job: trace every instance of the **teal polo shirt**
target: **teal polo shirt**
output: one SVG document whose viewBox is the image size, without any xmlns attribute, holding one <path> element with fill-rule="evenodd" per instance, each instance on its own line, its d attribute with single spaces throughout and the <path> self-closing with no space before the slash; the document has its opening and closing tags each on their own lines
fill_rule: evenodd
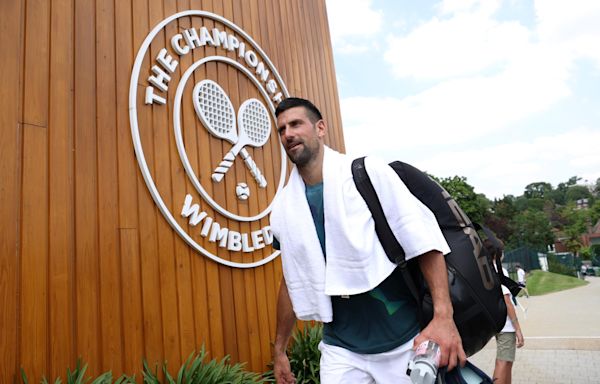
<svg viewBox="0 0 600 384">
<path fill-rule="evenodd" d="M 400 269 L 396 268 L 393 273 L 373 290 L 346 298 L 338 296 L 332 296 L 333 315 L 333 322 L 324 323 L 323 336 L 323 342 L 327 344 L 341 347 L 357 353 L 365 354 L 382 353 L 393 349 L 407 342 L 418 333 L 419 327 L 416 304 L 401 275 Z M 323 192 L 323 183 L 311 186 L 306 186 L 306 195 L 322 250 L 325 256 L 325 238 Z M 276 238 L 274 245 L 276 249 L 280 249 L 279 243 Z"/>
</svg>

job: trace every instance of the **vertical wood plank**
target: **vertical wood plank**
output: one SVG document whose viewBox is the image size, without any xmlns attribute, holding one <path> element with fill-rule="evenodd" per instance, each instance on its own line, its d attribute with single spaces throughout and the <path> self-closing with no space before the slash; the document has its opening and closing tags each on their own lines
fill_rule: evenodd
<svg viewBox="0 0 600 384">
<path fill-rule="evenodd" d="M 116 115 L 118 178 L 119 225 L 120 265 L 121 273 L 119 277 L 121 282 L 122 320 L 123 369 L 126 374 L 133 374 L 139 372 L 141 367 L 141 357 L 145 356 L 144 348 L 143 312 L 142 307 L 140 250 L 138 228 L 138 188 L 145 188 L 139 172 L 132 143 L 129 116 L 129 88 L 129 84 L 134 57 L 137 53 L 137 48 L 133 43 L 133 12 L 131 3 L 118 0 L 115 4 L 115 47 L 116 77 L 116 100 L 117 108 Z"/>
<path fill-rule="evenodd" d="M 177 300 L 177 288 L 176 279 L 174 249 L 174 232 L 162 215 L 157 212 L 157 229 L 158 251 L 157 256 L 159 271 L 159 287 L 162 316 L 162 333 L 164 353 L 173 367 L 180 367 L 181 359 L 179 328 L 179 318 Z M 172 189 L 167 187 L 171 184 L 170 141 L 173 130 L 168 124 L 170 109 L 156 106 L 152 112 L 152 120 L 155 161 L 155 180 L 158 186 L 164 186 L 160 189 L 162 198 L 167 206 L 173 207 Z M 149 25 L 148 32 L 164 18 L 162 2 L 149 2 Z M 150 55 L 153 64 L 160 49 L 166 46 L 167 40 L 163 29 L 155 38 L 150 50 Z M 170 94 L 174 93 L 173 86 L 170 86 Z"/>
<path fill-rule="evenodd" d="M 90 363 L 87 371 L 92 374 L 99 371 L 101 359 L 98 293 L 99 289 L 98 214 L 98 178 L 96 114 L 96 80 L 94 75 L 97 69 L 95 49 L 96 41 L 95 26 L 95 8 L 92 2 L 75 2 L 75 73 L 74 77 L 75 95 L 75 202 L 75 261 L 76 331 L 77 354 Z"/>
<path fill-rule="evenodd" d="M 141 186 L 138 190 L 138 210 L 140 217 L 139 227 L 142 282 L 142 301 L 145 347 L 145 355 L 151 365 L 157 363 L 161 364 L 165 358 L 164 351 L 162 305 L 160 290 L 160 272 L 159 265 L 157 223 L 159 212 L 142 179 L 138 177 Z M 147 1 L 137 0 L 133 2 L 133 39 L 136 50 L 140 47 L 151 28 L 149 21 L 149 5 Z M 152 123 L 152 113 L 148 110 L 138 111 L 139 124 L 144 127 L 149 127 Z M 140 130 L 142 143 L 150 148 L 154 147 L 154 138 L 151 129 Z M 145 153 L 148 166 L 154 175 L 156 168 L 156 159 L 151 151 Z M 151 59 L 146 59 L 140 71 L 141 75 L 149 73 Z"/>
<path fill-rule="evenodd" d="M 213 263 L 205 257 L 192 250 L 181 241 L 176 244 L 178 249 L 189 249 L 189 259 L 191 271 L 191 302 L 194 306 L 190 307 L 194 321 L 193 328 L 194 340 L 194 349 L 198 351 L 203 346 L 210 351 L 213 338 L 221 338 L 219 334 L 212 335 L 210 327 L 209 310 L 209 302 L 208 269 L 207 264 Z M 178 164 L 179 183 L 174 184 L 174 196 L 179 196 L 179 207 L 183 202 L 183 197 L 188 193 L 194 193 L 194 189 L 188 181 L 178 154 L 174 152 L 171 159 Z M 184 70 L 192 64 L 194 58 L 192 54 L 179 57 L 180 64 L 177 69 L 180 78 Z M 197 142 L 197 129 L 186 129 L 184 133 L 185 144 Z M 198 124 L 194 115 L 184 114 L 182 119 L 184 127 L 193 127 Z M 197 166 L 199 154 L 195 145 L 190 145 L 188 153 L 191 162 Z M 191 27 L 190 18 L 185 18 L 178 21 L 178 32 Z M 177 0 L 177 11 L 182 11 L 190 8 L 189 0 Z M 182 357 L 186 357 L 192 350 L 184 350 Z M 207 209 L 208 215 L 214 215 L 211 209 Z M 185 305 L 183 302 L 180 306 Z"/>
<path fill-rule="evenodd" d="M 24 123 L 36 126 L 47 127 L 48 121 L 48 94 L 49 72 L 49 53 L 50 49 L 49 40 L 49 20 L 50 6 L 49 2 L 42 0 L 31 0 L 26 2 L 25 37 L 25 57 L 24 68 L 25 66 L 24 89 L 23 120 Z"/>
<path fill-rule="evenodd" d="M 24 72 L 23 95 L 23 119 L 24 123 L 23 146 L 22 190 L 21 257 L 21 352 L 20 360 L 24 366 L 31 367 L 32 380 L 38 380 L 48 369 L 49 364 L 48 349 L 48 228 L 48 100 L 49 74 L 49 3 L 42 1 L 34 1 L 26 3 Z"/>
<path fill-rule="evenodd" d="M 74 339 L 72 329 L 74 319 L 73 292 L 74 267 L 73 262 L 74 257 L 73 186 L 73 107 L 73 72 L 74 68 L 73 45 L 74 6 L 72 0 L 57 0 L 52 4 L 51 15 L 50 87 L 49 100 L 50 107 L 48 132 L 49 138 L 49 170 L 50 174 L 49 187 L 49 318 L 50 348 L 49 353 L 51 357 L 49 377 L 53 378 L 64 374 L 64 368 L 70 366 L 75 357 L 73 347 Z"/>
<path fill-rule="evenodd" d="M 20 351 L 18 333 L 20 308 L 18 287 L 20 283 L 19 254 L 19 235 L 21 195 L 20 197 L 22 128 L 20 124 L 22 92 L 21 84 L 23 48 L 23 1 L 1 1 L 0 6 L 0 46 L 10 54 L 0 55 L 0 82 L 3 86 L 3 90 L 0 94 L 0 132 L 0 178 L 3 182 L 0 191 L 0 262 L 0 333 L 0 382 L 11 382 L 17 379 L 17 361 Z"/>
<path fill-rule="evenodd" d="M 23 166 L 21 248 L 21 270 L 23 274 L 21 281 L 21 315 L 20 334 L 21 352 L 20 361 L 23 366 L 28 368 L 28 376 L 34 381 L 40 380 L 42 376 L 47 372 L 49 359 L 48 352 L 48 200 L 48 150 L 47 129 L 25 124 L 23 140 Z"/>
<path fill-rule="evenodd" d="M 96 98 L 97 118 L 98 174 L 98 224 L 99 250 L 100 310 L 101 354 L 102 358 L 101 370 L 122 370 L 123 354 L 121 316 L 121 297 L 114 292 L 121 292 L 118 220 L 118 187 L 117 157 L 116 106 L 115 41 L 115 12 L 113 0 L 96 0 L 96 64 L 98 69 L 96 76 L 97 94 Z"/>
<path fill-rule="evenodd" d="M 192 267 L 191 258 L 197 257 L 179 236 L 175 235 L 173 241 L 173 260 L 175 264 L 175 273 L 177 304 L 180 350 L 179 361 L 185 361 L 190 354 L 197 349 L 196 336 L 194 325 L 194 307 Z M 169 159 L 172 171 L 171 176 L 171 182 L 173 194 L 170 199 L 173 212 L 177 212 L 183 198 L 186 194 L 185 189 L 185 177 L 183 168 L 172 135 L 173 117 L 170 113 L 167 117 L 167 124 L 164 129 L 168 134 Z M 177 0 L 164 0 L 164 12 L 165 16 L 177 13 Z M 179 32 L 177 23 L 172 23 L 166 27 L 167 36 L 172 36 Z M 172 76 L 171 84 L 177 84 L 179 80 L 178 74 L 182 71 L 179 64 L 175 72 Z M 174 58 L 179 62 L 179 58 L 175 54 Z"/>
</svg>

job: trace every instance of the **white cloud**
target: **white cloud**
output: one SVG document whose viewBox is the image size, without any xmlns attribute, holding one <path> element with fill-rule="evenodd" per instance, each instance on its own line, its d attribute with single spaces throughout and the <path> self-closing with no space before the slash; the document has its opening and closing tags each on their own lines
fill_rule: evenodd
<svg viewBox="0 0 600 384">
<path fill-rule="evenodd" d="M 574 0 L 567 3 L 560 0 L 539 0 L 534 3 L 538 25 L 537 31 L 541 40 L 562 50 L 574 59 L 582 57 L 596 60 L 596 66 L 600 66 L 600 51 L 597 46 L 600 39 L 600 1 Z"/>
<path fill-rule="evenodd" d="M 526 53 L 530 48 L 531 32 L 517 22 L 498 22 L 492 19 L 490 14 L 485 12 L 459 13 L 448 19 L 435 18 L 413 30 L 406 36 L 388 36 L 389 49 L 384 55 L 385 61 L 390 64 L 393 73 L 399 78 L 410 77 L 428 79 L 435 79 L 471 75 L 488 69 L 497 70 Z"/>
<path fill-rule="evenodd" d="M 475 139 L 506 128 L 517 121 L 543 111 L 569 94 L 565 79 L 568 75 L 563 66 L 545 66 L 546 60 L 560 60 L 540 53 L 537 57 L 514 64 L 501 74 L 490 77 L 478 77 L 459 79 L 442 82 L 419 94 L 402 99 L 396 98 L 361 97 L 346 98 L 341 100 L 342 113 L 347 147 L 352 148 L 355 144 L 364 150 L 369 151 L 378 147 L 408 148 L 440 144 L 457 144 Z M 372 137 L 365 139 L 363 132 L 370 132 Z M 551 82 L 547 78 L 553 78 L 558 80 Z"/>
<path fill-rule="evenodd" d="M 371 36 L 388 35 L 387 40 L 372 37 L 372 41 L 386 42 L 385 62 L 394 75 L 419 91 L 404 97 L 382 97 L 376 94 L 340 98 L 347 152 L 353 156 L 372 153 L 382 155 L 389 160 L 409 155 L 408 161 L 439 176 L 461 175 L 468 177 L 469 183 L 491 198 L 509 194 L 520 195 L 527 184 L 536 181 L 548 181 L 555 185 L 575 175 L 594 182 L 600 175 L 600 158 L 597 154 L 597 144 L 600 140 L 600 123 L 593 113 L 587 114 L 590 127 L 575 130 L 567 123 L 558 122 L 552 129 L 566 132 L 556 136 L 543 136 L 536 139 L 503 138 L 503 142 L 516 142 L 497 146 L 485 142 L 486 136 L 510 130 L 515 133 L 515 124 L 526 126 L 525 120 L 541 126 L 536 119 L 560 104 L 563 115 L 570 104 L 564 101 L 578 89 L 570 89 L 575 79 L 578 59 L 593 59 L 600 69 L 600 51 L 597 47 L 600 40 L 600 2 L 582 0 L 566 3 L 561 0 L 540 0 L 535 2 L 535 24 L 526 26 L 515 21 L 503 21 L 495 17 L 502 0 L 443 0 L 436 8 L 438 13 L 402 35 L 390 35 L 379 28 L 390 28 L 391 24 L 377 27 Z M 394 82 L 386 72 L 374 64 L 371 76 L 374 81 Z M 358 47 L 368 40 L 348 39 L 352 35 L 339 33 L 337 39 Z M 430 150 L 435 147 L 450 150 L 433 156 Z M 531 138 L 536 134 L 532 125 L 526 136 Z M 589 105 L 590 111 L 597 110 L 597 104 Z"/>
<path fill-rule="evenodd" d="M 571 131 L 552 136 L 539 137 L 530 141 L 523 141 L 471 150 L 451 150 L 431 156 L 423 156 L 418 162 L 420 167 L 437 176 L 446 177 L 457 175 L 466 176 L 469 183 L 475 187 L 477 192 L 485 194 L 488 198 L 501 197 L 506 194 L 520 195 L 528 183 L 539 181 L 546 181 L 556 187 L 558 183 L 567 181 L 571 176 L 579 176 L 592 182 L 600 176 L 600 157 L 596 146 L 600 141 L 600 127 L 592 128 L 582 127 Z"/>
<path fill-rule="evenodd" d="M 366 51 L 369 47 L 369 43 L 373 36 L 381 31 L 383 20 L 383 15 L 382 11 L 372 9 L 372 0 L 327 0 L 326 3 L 331 36 L 334 49 L 339 53 L 361 53 Z"/>
<path fill-rule="evenodd" d="M 438 7 L 442 14 L 451 14 L 465 12 L 477 12 L 481 13 L 488 14 L 495 12 L 500 6 L 501 0 L 443 0 Z"/>
</svg>

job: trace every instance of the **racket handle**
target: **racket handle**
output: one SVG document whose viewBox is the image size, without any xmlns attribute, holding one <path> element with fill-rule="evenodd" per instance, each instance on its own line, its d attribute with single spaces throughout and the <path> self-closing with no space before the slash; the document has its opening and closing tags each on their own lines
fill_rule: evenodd
<svg viewBox="0 0 600 384">
<path fill-rule="evenodd" d="M 216 182 L 220 182 L 223 178 L 232 165 L 235 159 L 235 155 L 233 153 L 231 149 L 224 157 L 217 168 L 213 172 L 212 176 L 212 180 Z"/>
<path fill-rule="evenodd" d="M 245 148 L 243 148 L 240 153 L 247 167 L 251 173 L 254 177 L 260 188 L 264 188 L 268 185 L 265 177 L 263 176 L 258 167 Z"/>
</svg>

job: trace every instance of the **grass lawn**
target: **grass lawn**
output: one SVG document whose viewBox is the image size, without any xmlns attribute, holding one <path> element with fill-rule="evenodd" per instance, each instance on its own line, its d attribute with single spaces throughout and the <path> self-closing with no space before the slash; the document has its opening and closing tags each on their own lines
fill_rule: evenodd
<svg viewBox="0 0 600 384">
<path fill-rule="evenodd" d="M 527 288 L 530 295 L 542 295 L 547 293 L 560 291 L 577 287 L 589 284 L 589 282 L 574 277 L 538 270 L 533 270 L 527 277 Z"/>
</svg>

